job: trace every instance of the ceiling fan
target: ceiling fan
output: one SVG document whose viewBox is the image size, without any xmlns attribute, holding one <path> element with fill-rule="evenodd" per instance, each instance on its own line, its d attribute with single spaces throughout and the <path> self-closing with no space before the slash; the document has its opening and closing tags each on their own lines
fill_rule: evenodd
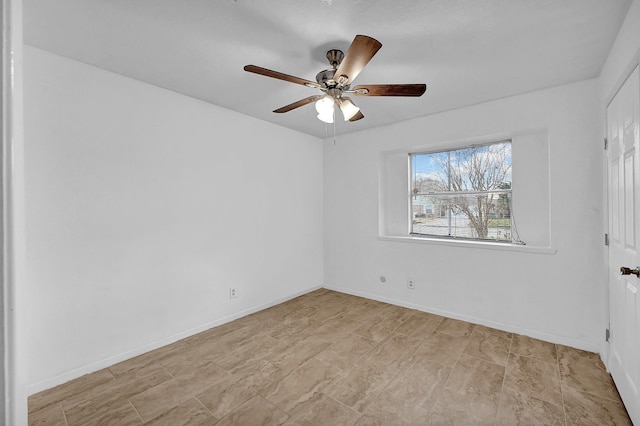
<svg viewBox="0 0 640 426">
<path fill-rule="evenodd" d="M 363 35 L 356 35 L 346 54 L 336 48 L 327 51 L 326 56 L 332 68 L 318 72 L 315 82 L 253 65 L 244 66 L 244 70 L 250 72 L 314 88 L 320 89 L 324 94 L 311 96 L 274 110 L 275 113 L 284 113 L 316 101 L 317 118 L 329 124 L 334 122 L 334 105 L 338 106 L 342 112 L 345 121 L 356 121 L 362 119 L 364 115 L 347 94 L 352 94 L 358 96 L 393 96 L 420 97 L 426 90 L 426 84 L 390 84 L 360 85 L 350 88 L 352 82 L 382 46 L 380 42 L 371 37 Z"/>
</svg>

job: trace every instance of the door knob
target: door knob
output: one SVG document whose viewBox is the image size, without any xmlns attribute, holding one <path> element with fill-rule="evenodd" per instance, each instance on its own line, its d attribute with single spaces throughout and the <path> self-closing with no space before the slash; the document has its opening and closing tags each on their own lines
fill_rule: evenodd
<svg viewBox="0 0 640 426">
<path fill-rule="evenodd" d="M 634 269 L 633 269 L 626 267 L 621 267 L 620 270 L 621 274 L 624 275 L 632 275 L 630 274 L 636 275 L 636 277 L 640 278 L 640 271 L 639 267 L 637 267 Z"/>
</svg>

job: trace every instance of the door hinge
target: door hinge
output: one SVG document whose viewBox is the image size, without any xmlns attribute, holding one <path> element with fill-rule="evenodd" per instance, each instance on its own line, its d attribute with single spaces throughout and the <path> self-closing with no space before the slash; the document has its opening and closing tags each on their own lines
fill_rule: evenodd
<svg viewBox="0 0 640 426">
<path fill-rule="evenodd" d="M 611 333 L 610 328 L 607 328 L 605 332 L 605 338 L 608 343 L 610 341 L 612 336 L 611 337 Z"/>
<path fill-rule="evenodd" d="M 605 137 L 604 140 L 604 149 L 607 150 L 608 148 L 608 138 Z"/>
<path fill-rule="evenodd" d="M 604 242 L 605 246 L 609 246 L 609 237 L 608 233 L 605 233 L 604 236 Z"/>
</svg>

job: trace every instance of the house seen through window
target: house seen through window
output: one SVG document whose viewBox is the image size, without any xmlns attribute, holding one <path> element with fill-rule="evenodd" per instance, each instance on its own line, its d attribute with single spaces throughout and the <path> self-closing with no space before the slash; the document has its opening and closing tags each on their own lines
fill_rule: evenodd
<svg viewBox="0 0 640 426">
<path fill-rule="evenodd" d="M 410 231 L 412 235 L 485 240 L 505 242 L 518 241 L 512 237 L 512 177 L 511 140 L 506 140 L 493 143 L 446 151 L 410 154 Z"/>
</svg>

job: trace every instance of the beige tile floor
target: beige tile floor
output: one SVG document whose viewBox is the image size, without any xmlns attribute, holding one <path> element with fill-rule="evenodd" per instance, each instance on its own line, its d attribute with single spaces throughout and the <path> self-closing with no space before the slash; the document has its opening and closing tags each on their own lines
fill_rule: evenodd
<svg viewBox="0 0 640 426">
<path fill-rule="evenodd" d="M 86 426 L 123 425 L 403 425 L 438 424 L 461 425 L 631 425 L 611 378 L 596 354 L 392 305 L 326 290 L 319 290 L 271 308 L 199 334 L 29 397 L 29 424 L 34 425 Z"/>
</svg>

